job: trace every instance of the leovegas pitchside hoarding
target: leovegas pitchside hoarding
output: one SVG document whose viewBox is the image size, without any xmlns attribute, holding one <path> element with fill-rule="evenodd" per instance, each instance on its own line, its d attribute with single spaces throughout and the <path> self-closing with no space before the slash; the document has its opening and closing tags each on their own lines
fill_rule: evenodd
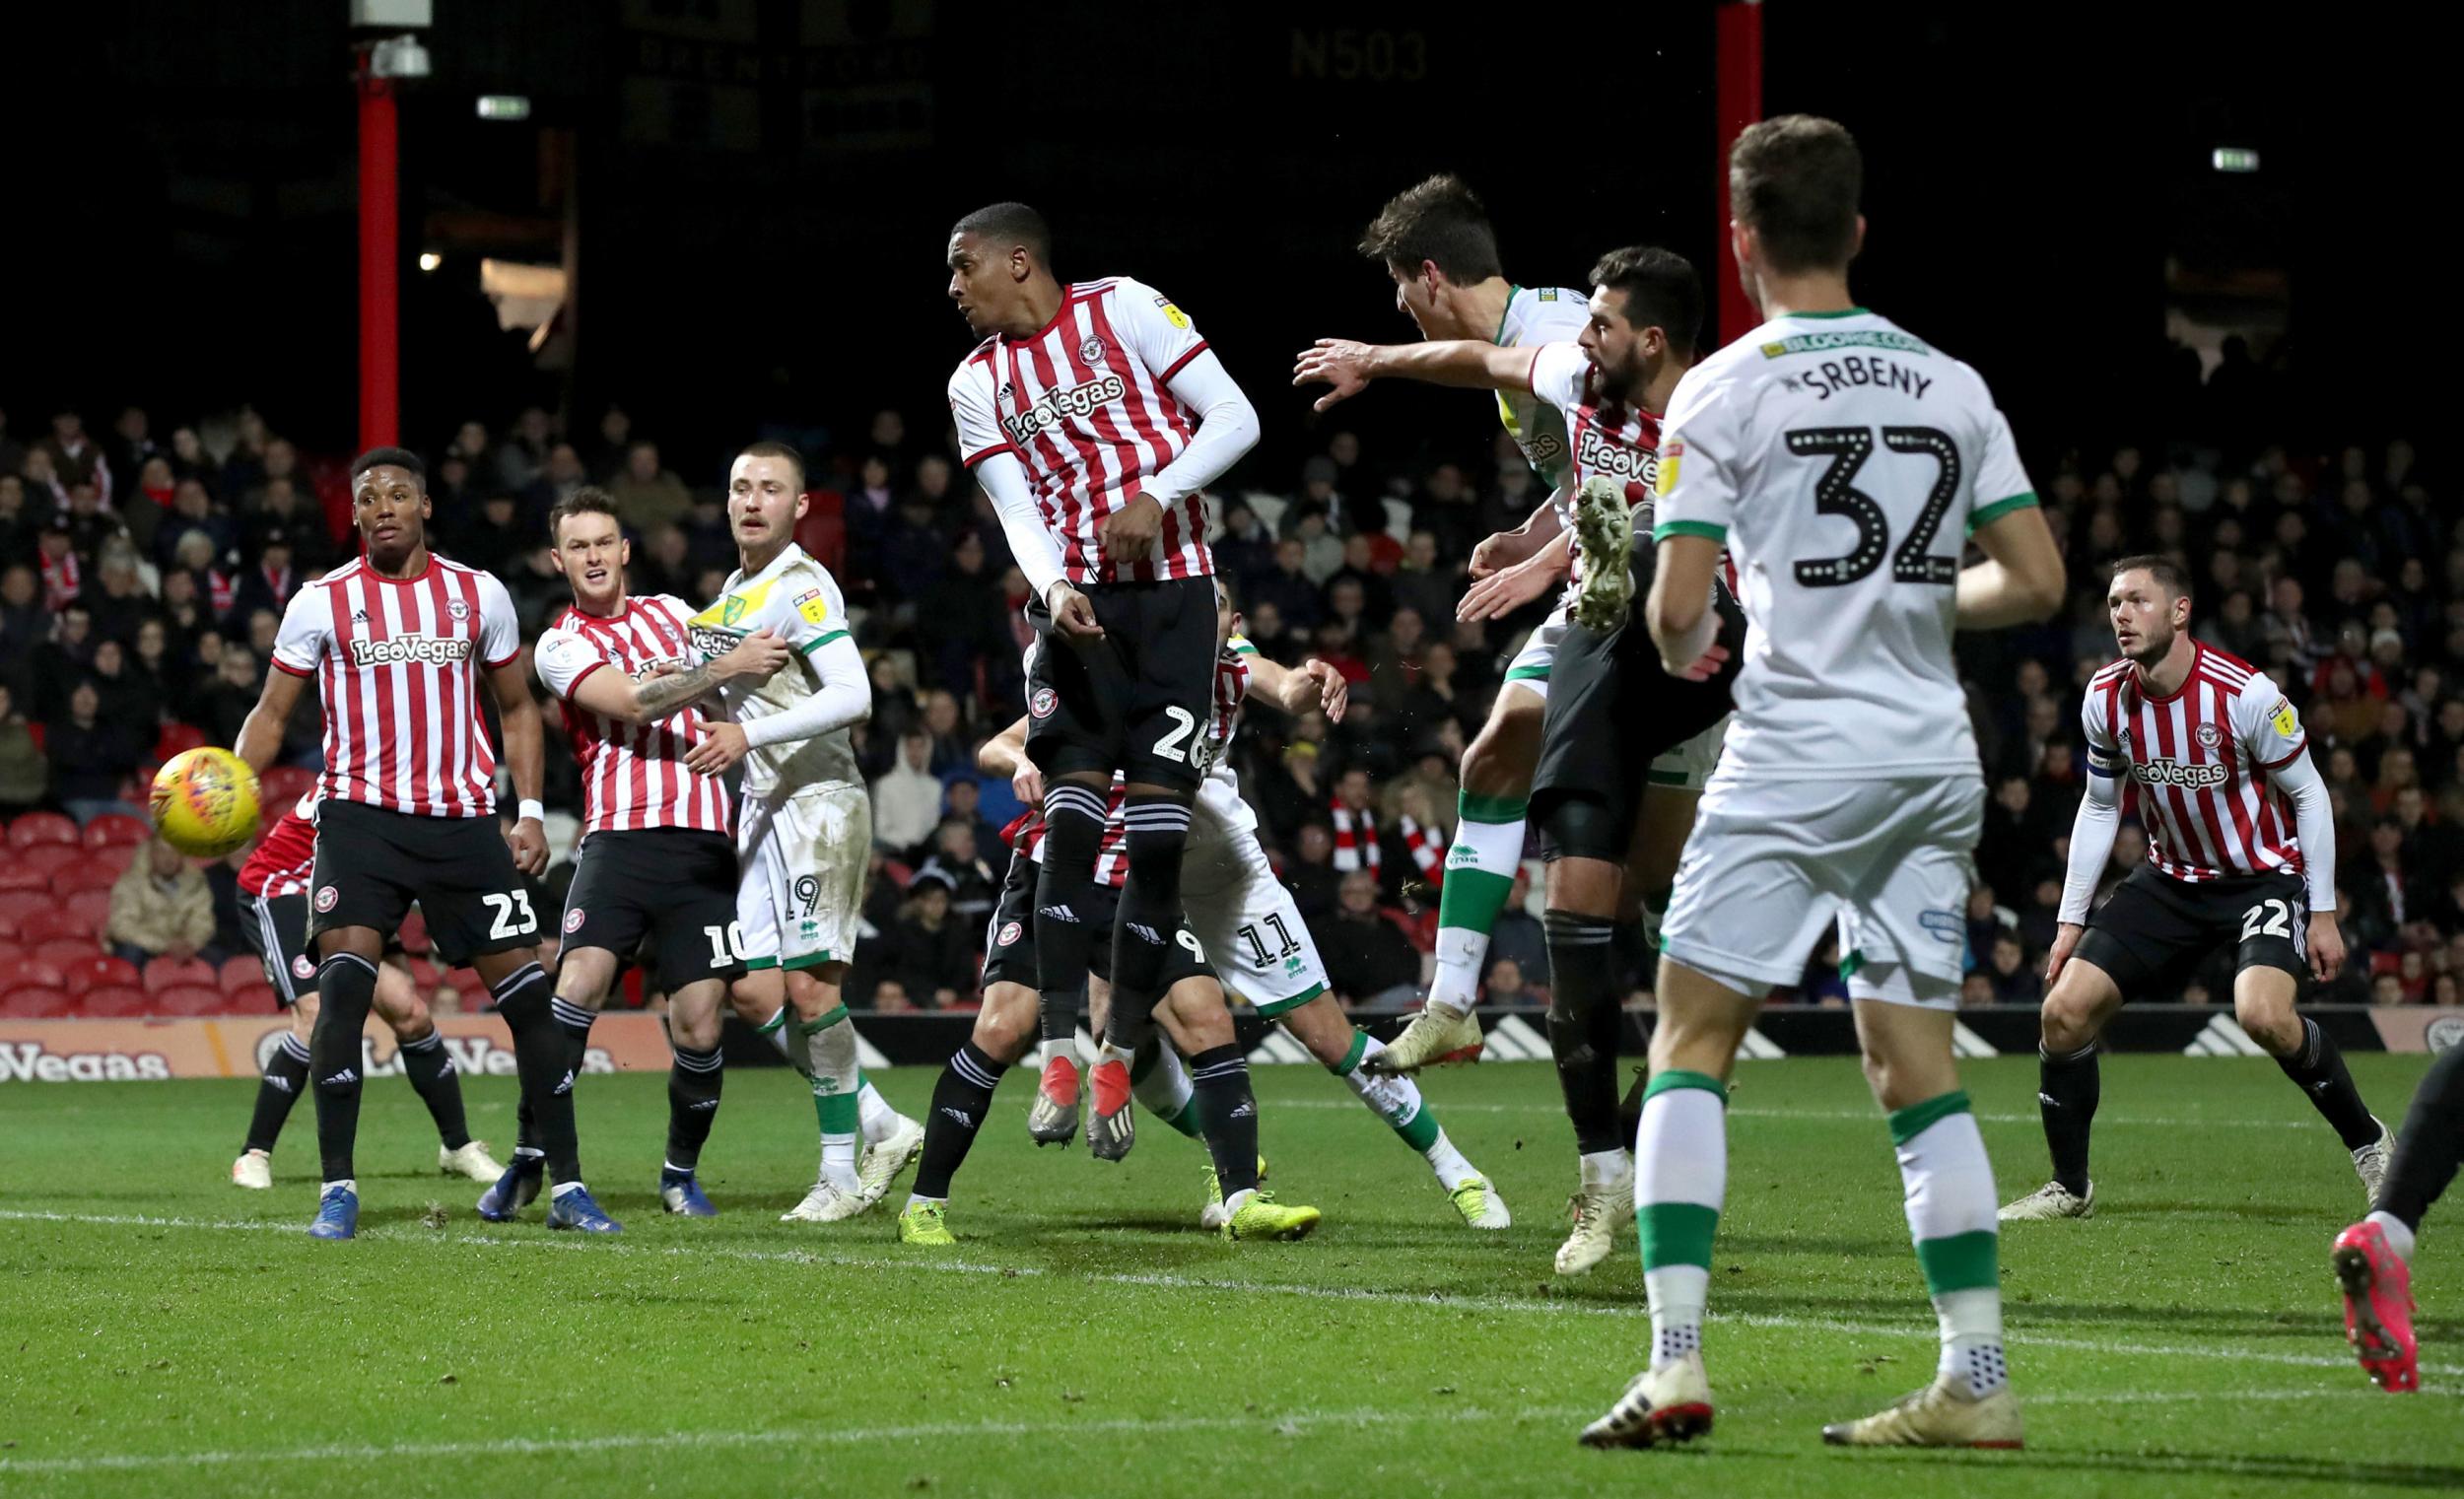
<svg viewBox="0 0 2464 1499">
<path fill-rule="evenodd" d="M 66 1020 L 33 1021 L 0 1020 L 0 1084 L 254 1077 L 289 1026 L 284 1016 L 149 1021 Z M 585 1071 L 666 1070 L 670 1056 L 660 1018 L 643 1012 L 604 1015 L 592 1029 Z M 458 1070 L 469 1075 L 515 1075 L 514 1058 L 505 1025 L 490 1015 L 436 1017 Z M 394 1036 L 380 1022 L 371 1019 L 364 1043 L 365 1075 L 383 1076 L 396 1072 Z"/>
</svg>

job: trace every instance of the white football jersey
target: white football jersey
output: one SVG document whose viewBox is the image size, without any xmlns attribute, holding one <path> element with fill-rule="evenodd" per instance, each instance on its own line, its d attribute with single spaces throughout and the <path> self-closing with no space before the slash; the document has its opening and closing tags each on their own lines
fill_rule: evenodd
<svg viewBox="0 0 2464 1499">
<path fill-rule="evenodd" d="M 1672 399 L 1658 460 L 1657 541 L 1687 533 L 1726 543 L 1750 626 L 1720 776 L 1764 779 L 1884 779 L 1931 773 L 1976 773 L 1980 762 L 1952 660 L 1955 580 L 1966 536 L 1978 526 L 2036 501 L 2005 419 L 1976 372 L 1863 308 L 1775 318 L 1687 371 Z"/>
<path fill-rule="evenodd" d="M 1501 424 L 1517 443 L 1529 464 L 1550 488 L 1559 506 L 1561 521 L 1571 526 L 1566 461 L 1571 449 L 1565 420 L 1555 406 L 1530 391 L 1498 391 L 1497 400 Z M 1493 343 L 1500 347 L 1533 348 L 1551 343 L 1575 341 L 1588 318 L 1588 294 L 1567 287 L 1513 288 Z"/>
<path fill-rule="evenodd" d="M 848 635 L 847 612 L 837 583 L 820 564 L 791 542 L 760 572 L 748 578 L 740 570 L 730 576 L 720 597 L 689 621 L 692 643 L 703 661 L 717 658 L 757 631 L 768 630 L 778 635 L 793 651 L 787 663 L 763 682 L 731 681 L 718 692 L 730 718 L 742 724 L 798 706 L 820 686 L 820 674 L 811 657 L 817 649 Z M 747 797 L 765 796 L 782 787 L 789 794 L 828 784 L 863 784 L 847 728 L 800 740 L 754 747 L 743 758 L 744 787 Z"/>
</svg>

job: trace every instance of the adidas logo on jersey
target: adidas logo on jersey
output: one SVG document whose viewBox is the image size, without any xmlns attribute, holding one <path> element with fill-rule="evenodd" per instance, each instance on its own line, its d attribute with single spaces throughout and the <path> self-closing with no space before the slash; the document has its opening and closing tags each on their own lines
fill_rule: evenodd
<svg viewBox="0 0 2464 1499">
<path fill-rule="evenodd" d="M 1119 375 L 1108 372 L 1103 375 L 1076 385 L 1048 391 L 1025 411 L 1002 416 L 1001 425 L 1014 444 L 1024 445 L 1062 420 L 1086 416 L 1099 408 L 1126 399 L 1127 386 Z"/>
<path fill-rule="evenodd" d="M 2191 764 L 2165 759 L 2153 759 L 2135 764 L 2133 774 L 2142 784 L 2154 786 L 2176 786 L 2184 788 L 2198 788 L 2224 784 L 2230 777 L 2229 767 L 2220 763 Z"/>
<path fill-rule="evenodd" d="M 355 640 L 350 644 L 354 664 L 362 667 L 416 662 L 444 665 L 465 660 L 472 654 L 474 642 L 466 639 L 438 637 L 422 634 L 409 634 L 382 641 Z"/>
</svg>

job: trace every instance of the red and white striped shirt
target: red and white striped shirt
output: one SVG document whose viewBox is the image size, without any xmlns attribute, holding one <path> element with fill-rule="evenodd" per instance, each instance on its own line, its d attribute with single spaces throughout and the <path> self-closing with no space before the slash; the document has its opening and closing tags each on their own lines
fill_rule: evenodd
<svg viewBox="0 0 2464 1499">
<path fill-rule="evenodd" d="M 1125 886 L 1128 870 L 1126 852 L 1125 784 L 1117 773 L 1107 802 L 1107 819 L 1100 839 L 1095 873 L 1096 882 L 1117 889 Z M 1040 810 L 1029 810 L 1013 821 L 1002 833 L 1006 840 L 1028 859 L 1040 863 L 1046 829 Z"/>
<path fill-rule="evenodd" d="M 306 893 L 309 885 L 315 850 L 316 830 L 311 811 L 315 800 L 307 796 L 269 829 L 237 874 L 237 885 L 243 894 L 273 898 Z"/>
<path fill-rule="evenodd" d="M 2298 873 L 2305 869 L 2291 801 L 2268 777 L 2302 754 L 2307 744 L 2299 718 L 2273 680 L 2225 652 L 2198 643 L 2191 670 L 2180 688 L 2164 698 L 2148 694 L 2138 665 L 2126 659 L 2100 670 L 2088 687 L 2082 715 L 2089 773 L 2126 779 L 2125 811 L 2136 811 L 2149 837 L 2149 860 L 2159 872 L 2191 883 L 2281 869 Z"/>
<path fill-rule="evenodd" d="M 1051 323 L 1022 340 L 995 334 L 973 350 L 947 386 L 964 462 L 970 467 L 999 452 L 1015 453 L 1030 476 L 1042 519 L 1061 546 L 1066 579 L 1073 583 L 1186 578 L 1213 573 L 1202 495 L 1191 494 L 1165 507 L 1158 541 L 1147 558 L 1118 559 L 1102 556 L 1100 522 L 1141 495 L 1148 481 L 1188 448 L 1196 429 L 1190 410 L 1167 386 L 1207 345 L 1185 314 L 1159 292 L 1128 277 L 1069 285 Z"/>
<path fill-rule="evenodd" d="M 1617 482 L 1632 511 L 1632 523 L 1637 537 L 1647 541 L 1654 524 L 1661 428 L 1660 417 L 1640 407 L 1604 400 L 1598 371 L 1577 343 L 1552 341 L 1535 349 L 1527 380 L 1535 395 L 1561 411 L 1568 433 L 1570 479 L 1560 511 L 1562 525 L 1572 530 L 1571 496 L 1588 479 L 1600 475 Z"/>
<path fill-rule="evenodd" d="M 518 655 L 517 624 L 510 594 L 496 577 L 432 555 L 428 568 L 414 579 L 387 579 L 357 559 L 299 591 L 285 611 L 272 664 L 295 675 L 316 677 L 325 716 L 322 797 L 416 815 L 482 818 L 494 814 L 496 752 L 485 727 L 478 673 L 507 665 Z"/>
<path fill-rule="evenodd" d="M 688 632 L 692 606 L 670 595 L 626 598 L 615 616 L 599 617 L 569 607 L 535 644 L 534 662 L 540 679 L 556 695 L 582 769 L 584 794 L 583 831 L 682 828 L 726 834 L 730 828 L 729 796 L 720 779 L 693 774 L 683 758 L 704 735 L 698 716 L 685 708 L 656 722 L 637 725 L 611 719 L 577 705 L 573 695 L 595 671 L 610 666 L 639 681 L 659 664 L 690 666 L 695 658 Z"/>
</svg>

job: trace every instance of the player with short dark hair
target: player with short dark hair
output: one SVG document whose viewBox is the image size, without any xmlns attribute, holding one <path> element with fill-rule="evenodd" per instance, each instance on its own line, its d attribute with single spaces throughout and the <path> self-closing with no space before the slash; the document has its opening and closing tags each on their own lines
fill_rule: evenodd
<svg viewBox="0 0 2464 1499">
<path fill-rule="evenodd" d="M 1548 1031 L 1579 1153 L 1573 1228 L 1553 1261 L 1559 1274 L 1583 1274 L 1607 1257 L 1632 1202 L 1631 1134 L 1620 1122 L 1615 1054 L 1622 1013 L 1613 945 L 1617 928 L 1665 899 L 1699 790 L 1717 759 L 1745 626 L 1724 581 L 1719 584 L 1724 637 L 1691 679 L 1670 676 L 1633 609 L 1649 580 L 1654 554 L 1632 544 L 1636 529 L 1650 526 L 1662 413 L 1694 358 L 1704 302 L 1690 263 L 1667 249 L 1633 245 L 1601 258 L 1580 336 L 1528 352 L 1468 341 L 1373 348 L 1325 339 L 1301 358 L 1296 377 L 1334 385 L 1321 407 L 1390 375 L 1534 393 L 1565 415 L 1576 495 L 1567 529 L 1581 541 L 1581 577 L 1571 596 L 1571 622 L 1555 645 L 1529 809 L 1549 844 L 1546 921 L 1552 977 Z M 1478 1023 L 1433 996 L 1421 1015 L 1369 1067 L 1403 1072 L 1471 1050 Z"/>
<path fill-rule="evenodd" d="M 1731 152 L 1734 256 L 1764 321 L 1689 370 L 1671 403 L 1659 456 L 1655 572 L 1643 612 L 1667 670 L 1688 673 L 1727 628 L 1715 604 L 1721 574 L 1733 567 L 1749 620 L 1734 722 L 1685 847 L 1664 930 L 1655 1024 L 1635 1148 L 1635 1194 L 1653 1339 L 1648 1366 L 1580 1439 L 1589 1446 L 1639 1447 L 1688 1440 L 1711 1428 L 1714 1404 L 1703 1362 L 1703 1319 L 1728 1178 L 1726 1089 L 1740 1047 L 1770 988 L 1796 982 L 1821 933 L 1835 929 L 1871 1089 L 1888 1117 L 1911 1239 L 1939 1324 L 1939 1362 L 1925 1387 L 1869 1417 L 1823 1427 L 1824 1441 L 1845 1446 L 2019 1447 L 2023 1421 L 2006 1367 L 1992 1171 L 1953 1055 L 1963 929 L 1985 791 L 1952 649 L 1954 633 L 2041 620 L 2062 606 L 2065 573 L 2005 421 L 1976 372 L 1853 302 L 1848 268 L 1863 236 L 1856 144 L 1836 122 L 1792 115 L 1748 126 Z M 1961 567 L 1970 537 L 1986 560 Z"/>
<path fill-rule="evenodd" d="M 1457 827 L 1446 856 L 1426 1020 L 1409 1027 L 1382 1061 L 1411 1066 L 1476 1057 L 1481 1038 L 1468 1015 L 1480 990 L 1489 939 L 1521 864 L 1530 795 L 1555 655 L 1571 601 L 1573 486 L 1569 477 L 1570 435 L 1560 410 L 1526 389 L 1500 388 L 1494 395 L 1499 420 L 1542 484 L 1547 496 L 1519 526 L 1479 541 L 1469 563 L 1472 584 L 1456 610 L 1462 621 L 1496 620 L 1556 590 L 1561 597 L 1510 661 L 1486 720 L 1462 753 Z M 1360 252 L 1381 264 L 1395 288 L 1396 303 L 1428 341 L 1484 341 L 1505 350 L 1578 341 L 1589 315 L 1588 296 L 1571 288 L 1510 284 L 1503 272 L 1495 233 L 1478 198 L 1459 176 L 1440 173 L 1392 198 L 1362 237 Z"/>
<path fill-rule="evenodd" d="M 524 1102 L 538 1122 L 553 1187 L 550 1227 L 616 1232 L 582 1182 L 566 1038 L 534 950 L 538 921 L 519 873 L 538 874 L 547 863 L 538 798 L 543 773 L 540 715 L 520 675 L 518 629 L 510 595 L 497 578 L 432 555 L 425 535 L 432 509 L 417 456 L 398 448 L 373 448 L 352 464 L 353 512 L 366 554 L 298 591 L 285 611 L 263 694 L 240 731 L 235 752 L 260 774 L 271 764 L 306 679 L 317 677 L 325 730 L 308 932 L 318 949 L 320 1010 L 310 1043 L 324 1179 L 313 1237 L 351 1239 L 359 1212 L 353 1158 L 362 1083 L 361 1040 L 386 939 L 417 902 L 442 961 L 475 968 L 511 1031 Z M 510 834 L 496 825 L 495 755 L 483 714 L 483 694 L 495 699 L 520 812 Z"/>
<path fill-rule="evenodd" d="M 1050 228 L 1025 206 L 1003 202 L 960 219 L 947 238 L 948 294 L 981 342 L 960 364 L 947 387 L 963 459 L 994 503 L 1013 555 L 1038 600 L 1030 614 L 1044 642 L 1028 685 L 1029 754 L 1047 779 L 1047 838 L 1035 904 L 1039 985 L 1049 1003 L 1073 1004 L 1090 968 L 1095 863 L 1113 776 L 1125 777 L 1129 871 L 1112 936 L 1115 1000 L 1140 1019 L 1163 996 L 1159 983 L 1182 919 L 1179 882 L 1216 664 L 1215 610 L 1204 490 L 1257 441 L 1258 416 L 1187 314 L 1158 291 L 1127 277 L 1061 285 L 1053 274 Z M 1253 1109 L 1245 1060 L 1238 1058 L 1198 1081 L 1207 1109 Z M 1237 1163 L 1228 1190 L 1249 1191 Z"/>
<path fill-rule="evenodd" d="M 583 830 L 564 913 L 556 988 L 559 1005 L 596 1014 L 621 965 L 649 938 L 657 988 L 668 996 L 670 1121 L 657 1193 L 667 1212 L 699 1217 L 716 1215 L 695 1175 L 719 1103 L 723 1078 L 719 1048 L 720 1002 L 744 969 L 737 930 L 738 869 L 728 790 L 722 782 L 691 773 L 684 758 L 707 732 L 693 709 L 732 681 L 765 681 L 788 661 L 788 647 L 770 630 L 757 631 L 712 659 L 697 662 L 690 633 L 693 606 L 670 595 L 630 596 L 625 579 L 631 551 L 610 496 L 587 485 L 559 500 L 549 514 L 551 557 L 573 591 L 573 602 L 539 638 L 533 651 L 537 674 L 557 699 L 582 775 Z M 499 1205 L 509 1213 L 524 1199 L 518 1184 Z"/>
<path fill-rule="evenodd" d="M 2082 704 L 2088 783 L 2069 845 L 2069 868 L 2041 1012 L 2039 1106 L 2055 1172 L 2050 1182 L 2001 1209 L 2005 1222 L 2091 1216 L 2096 1195 L 2088 1172 L 2089 1130 L 2100 1097 L 2096 1037 L 2130 992 L 2175 985 L 2220 945 L 2235 946 L 2234 1017 L 2336 1130 L 2373 1200 L 2383 1180 L 2390 1137 L 2363 1103 L 2332 1038 L 2294 1008 L 2303 976 L 2332 980 L 2346 956 L 2336 921 L 2335 830 L 2327 786 L 2308 757 L 2304 727 L 2280 688 L 2261 671 L 2190 636 L 2192 600 L 2183 570 L 2162 556 L 2129 556 L 2112 564 L 2106 610 L 2122 656 L 2092 677 Z M 2126 809 L 2136 812 L 2148 835 L 2148 854 L 2091 918 L 2088 910 Z"/>
</svg>

